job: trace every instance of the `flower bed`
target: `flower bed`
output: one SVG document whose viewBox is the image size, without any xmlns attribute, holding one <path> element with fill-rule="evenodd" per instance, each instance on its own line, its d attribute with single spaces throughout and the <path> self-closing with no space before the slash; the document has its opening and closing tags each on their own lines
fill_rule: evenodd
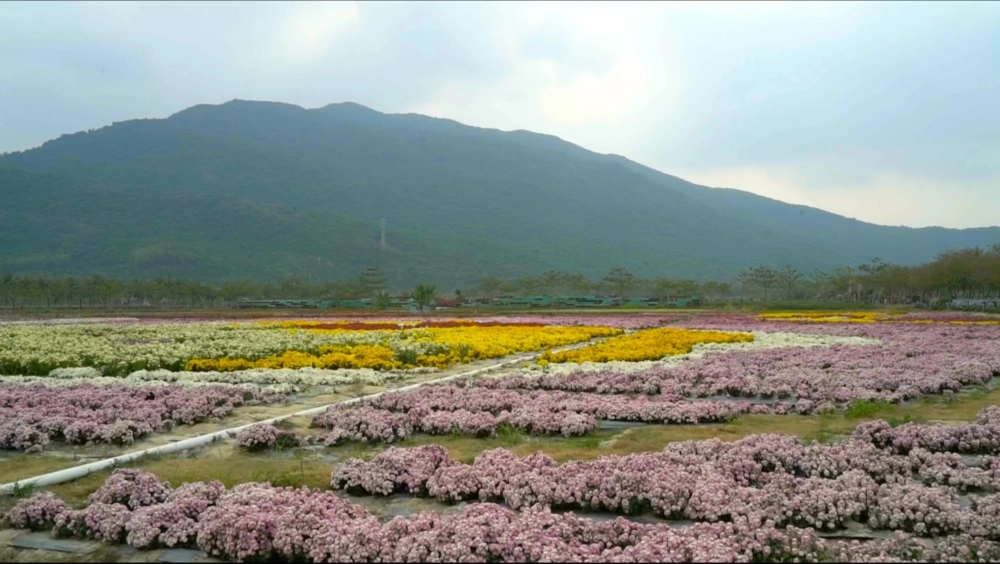
<svg viewBox="0 0 1000 564">
<path fill-rule="evenodd" d="M 597 419 L 677 424 L 689 424 L 726 421 L 748 412 L 770 412 L 769 406 L 719 401 L 686 401 L 674 398 L 658 398 L 541 392 L 523 393 L 511 390 L 492 390 L 446 385 L 433 385 L 406 392 L 389 393 L 351 405 L 334 405 L 313 419 L 312 425 L 330 430 L 326 444 L 338 444 L 349 441 L 374 442 L 393 442 L 404 439 L 413 433 L 444 434 L 458 433 L 483 437 L 495 435 L 498 428 L 504 425 L 533 434 L 559 434 L 570 436 L 586 434 L 595 428 Z"/>
<path fill-rule="evenodd" d="M 249 387 L 208 386 L 195 389 L 172 385 L 144 387 L 116 385 L 94 386 L 87 384 L 53 387 L 38 384 L 14 385 L 0 385 L 0 448 L 38 452 L 52 441 L 62 441 L 70 444 L 103 443 L 126 445 L 155 432 L 167 429 L 176 424 L 193 424 L 209 418 L 223 418 L 239 406 L 284 401 L 284 395 Z"/>
<path fill-rule="evenodd" d="M 6 328 L 0 341 L 0 374 L 44 375 L 58 369 L 91 367 L 108 376 L 119 376 L 142 370 L 232 371 L 265 368 L 274 369 L 296 369 L 306 367 L 325 369 L 361 368 L 391 370 L 418 367 L 444 368 L 456 363 L 503 357 L 516 353 L 559 347 L 622 333 L 618 328 L 583 326 L 564 327 L 536 324 L 468 324 L 456 322 L 453 326 L 383 330 L 311 329 L 272 323 L 167 323 L 151 325 L 22 325 Z"/>
<path fill-rule="evenodd" d="M 551 324 L 530 321 L 519 323 L 513 323 L 501 320 L 490 320 L 480 321 L 464 319 L 431 319 L 425 320 L 392 319 L 383 321 L 357 321 L 353 320 L 319 321 L 304 320 L 280 322 L 279 326 L 288 327 L 321 330 L 393 330 L 423 328 L 485 327 L 530 326 L 540 327 Z"/>
<path fill-rule="evenodd" d="M 448 458 L 444 449 L 436 445 L 406 449 L 390 448 L 369 461 L 347 460 L 332 473 L 331 486 L 348 491 L 381 495 L 397 493 L 432 497 L 448 503 L 472 500 L 502 502 L 517 510 L 540 505 L 554 508 L 634 514 L 649 511 L 664 518 L 714 522 L 757 518 L 780 525 L 806 526 L 828 530 L 842 529 L 848 521 L 860 521 L 875 529 L 903 530 L 926 536 L 968 534 L 1000 541 L 1000 530 L 995 525 L 996 509 L 1000 504 L 997 457 L 989 457 L 967 464 L 959 457 L 933 454 L 917 448 L 902 456 L 859 439 L 837 446 L 803 445 L 792 436 L 756 435 L 729 444 L 717 440 L 678 442 L 658 452 L 558 464 L 540 453 L 521 459 L 504 449 L 485 450 L 470 466 Z M 956 495 L 961 491 L 982 491 L 969 507 L 962 507 Z"/>
<path fill-rule="evenodd" d="M 389 382 L 411 377 L 417 374 L 435 372 L 434 368 L 425 368 L 382 372 L 369 369 L 346 369 L 334 370 L 310 368 L 290 369 L 256 369 L 227 372 L 208 371 L 204 372 L 157 370 L 139 370 L 122 377 L 106 377 L 93 367 L 55 369 L 46 376 L 0 376 L 0 384 L 24 384 L 35 383 L 50 386 L 72 386 L 86 383 L 94 385 L 120 385 L 143 386 L 176 384 L 184 386 L 208 386 L 222 384 L 236 386 L 259 386 L 282 393 L 292 393 L 301 387 L 316 386 L 339 386 L 357 384 L 381 386 Z"/>
<path fill-rule="evenodd" d="M 305 318 L 278 323 L 295 324 L 316 324 L 323 325 L 330 324 L 333 330 L 351 324 L 365 325 L 359 328 L 374 327 L 380 324 L 388 326 L 441 327 L 468 326 L 472 325 L 487 326 L 527 325 L 546 326 L 600 326 L 631 330 L 659 327 L 673 323 L 679 320 L 690 318 L 692 314 L 670 313 L 652 313 L 611 314 L 600 312 L 570 315 L 552 314 L 479 316 L 471 318 L 451 318 L 407 316 L 367 316 L 360 323 L 357 318 Z M 272 320 L 263 323 L 274 323 Z"/>
<path fill-rule="evenodd" d="M 598 343 L 572 350 L 543 354 L 539 360 L 539 364 L 574 362 L 644 361 L 661 359 L 668 356 L 690 353 L 695 345 L 709 343 L 724 344 L 754 341 L 753 335 L 748 333 L 730 333 L 672 328 L 663 328 L 642 330 L 631 334 L 620 336 Z"/>
<path fill-rule="evenodd" d="M 995 495 L 978 498 L 967 508 L 959 507 L 948 490 L 886 480 L 896 473 L 877 471 L 886 464 L 869 464 L 880 457 L 898 458 L 867 445 L 852 447 L 803 446 L 780 437 L 761 436 L 730 444 L 714 441 L 680 443 L 660 453 L 559 465 L 539 454 L 520 459 L 501 449 L 485 452 L 471 466 L 453 462 L 439 446 L 388 450 L 370 463 L 351 461 L 338 468 L 342 486 L 385 494 L 394 491 L 431 495 L 451 501 L 465 497 L 471 483 L 483 498 L 503 498 L 524 509 L 517 511 L 491 503 L 474 503 L 453 514 L 426 512 L 381 522 L 363 508 L 327 491 L 249 483 L 227 489 L 218 482 L 187 483 L 176 489 L 141 470 L 117 470 L 89 500 L 86 508 L 75 510 L 44 492 L 20 501 L 6 516 L 13 527 L 52 531 L 56 536 L 99 539 L 143 549 L 162 547 L 197 547 L 214 557 L 234 561 L 322 562 L 539 561 L 690 562 L 717 561 L 895 561 L 990 562 L 1000 558 L 996 519 L 1000 505 Z M 553 513 L 546 501 L 565 498 L 577 490 L 585 494 L 570 498 L 569 506 L 630 511 L 634 506 L 633 491 L 656 503 L 663 513 L 693 514 L 699 522 L 685 527 L 638 523 L 622 518 L 602 522 L 571 513 Z M 866 515 L 870 525 L 898 530 L 891 538 L 861 543 L 820 538 L 814 529 L 780 524 L 810 520 L 820 529 L 836 528 L 847 516 Z M 797 477 L 791 474 L 815 467 L 838 472 L 836 478 Z M 759 476 L 753 488 L 738 481 L 748 471 Z M 901 529 L 932 538 L 924 543 Z M 694 462 L 713 469 L 701 474 Z"/>
<path fill-rule="evenodd" d="M 264 326 L 254 323 L 166 323 L 146 325 L 27 325 L 5 328 L 0 343 L 0 374 L 45 375 L 57 368 L 92 367 L 107 375 L 123 375 L 139 370 L 181 370 L 187 361 L 197 358 L 221 358 L 225 357 L 258 359 L 288 351 L 317 352 L 322 346 L 376 344 L 399 339 L 399 332 L 343 332 L 335 334 Z"/>
<path fill-rule="evenodd" d="M 939 394 L 985 383 L 1000 373 L 1000 347 L 996 346 L 998 335 L 996 327 L 900 324 L 840 325 L 801 325 L 801 330 L 817 336 L 805 346 L 798 346 L 792 338 L 775 339 L 776 348 L 752 348 L 750 343 L 699 351 L 685 360 L 650 363 L 631 369 L 622 363 L 554 367 L 493 378 L 470 380 L 465 385 L 501 389 L 544 389 L 619 394 L 661 394 L 688 397 L 738 396 L 806 400 L 817 406 L 830 402 L 841 404 L 863 399 L 896 402 L 929 394 Z M 780 326 L 775 323 L 766 324 L 745 316 L 705 315 L 696 326 L 730 331 L 773 330 Z M 770 333 L 757 332 L 755 341 L 768 342 Z M 823 335 L 830 332 L 840 333 L 836 336 Z"/>
<path fill-rule="evenodd" d="M 985 314 L 963 313 L 942 313 L 936 312 L 924 313 L 890 314 L 879 312 L 820 312 L 800 311 L 798 312 L 767 312 L 756 316 L 760 320 L 805 323 L 905 323 L 995 326 L 1000 325 L 1000 317 Z"/>
<path fill-rule="evenodd" d="M 342 344 L 321 346 L 316 353 L 292 351 L 257 359 L 235 358 L 216 358 L 192 359 L 185 364 L 185 369 L 194 371 L 205 370 L 229 371 L 256 368 L 298 368 L 306 366 L 331 369 L 342 368 L 368 368 L 378 370 L 389 370 L 417 367 L 445 368 L 454 364 L 486 359 L 500 358 L 519 353 L 569 345 L 595 338 L 620 334 L 622 330 L 603 327 L 562 327 L 531 325 L 461 326 L 454 327 L 405 330 L 398 335 L 395 342 L 386 341 L 379 344 Z M 345 334 L 340 330 L 317 329 L 312 331 L 319 333 Z"/>
</svg>

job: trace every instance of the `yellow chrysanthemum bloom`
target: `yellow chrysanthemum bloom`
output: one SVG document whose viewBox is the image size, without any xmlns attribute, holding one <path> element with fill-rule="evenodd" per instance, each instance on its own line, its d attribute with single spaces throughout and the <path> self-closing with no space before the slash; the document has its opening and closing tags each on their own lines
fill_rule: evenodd
<svg viewBox="0 0 1000 564">
<path fill-rule="evenodd" d="M 470 326 L 458 327 L 401 330 L 396 332 L 386 332 L 377 344 L 338 344 L 321 346 L 316 354 L 298 351 L 290 351 L 254 360 L 243 358 L 192 359 L 185 364 L 185 369 L 193 371 L 230 371 L 257 368 L 296 368 L 309 367 L 332 369 L 343 368 L 368 368 L 380 370 L 420 367 L 446 368 L 455 364 L 495 358 L 502 358 L 516 353 L 535 351 L 585 342 L 595 338 L 623 334 L 623 329 L 591 326 Z M 324 332 L 341 330 L 324 328 Z"/>
<path fill-rule="evenodd" d="M 597 362 L 626 361 L 630 362 L 656 360 L 669 356 L 689 353 L 697 343 L 736 343 L 753 341 L 753 335 L 748 333 L 735 333 L 674 328 L 659 328 L 639 331 L 635 333 L 616 337 L 600 343 L 573 350 L 554 353 L 544 353 L 540 359 L 539 364 L 571 362 Z"/>
<path fill-rule="evenodd" d="M 760 314 L 756 317 L 761 320 L 776 321 L 820 323 L 874 323 L 885 320 L 890 316 L 880 312 L 823 312 L 803 311 L 801 312 L 769 312 Z"/>
</svg>

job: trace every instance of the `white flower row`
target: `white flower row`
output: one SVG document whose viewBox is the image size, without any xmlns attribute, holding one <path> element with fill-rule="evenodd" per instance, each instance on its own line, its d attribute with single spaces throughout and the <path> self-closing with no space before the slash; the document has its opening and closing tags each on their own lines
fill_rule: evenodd
<svg viewBox="0 0 1000 564">
<path fill-rule="evenodd" d="M 257 369 L 228 372 L 205 371 L 201 372 L 158 370 L 139 370 L 122 377 L 106 377 L 99 370 L 89 367 L 55 369 L 46 376 L 0 376 L 0 384 L 42 383 L 48 386 L 69 386 L 84 383 L 96 385 L 120 384 L 131 385 L 156 385 L 177 384 L 188 386 L 229 384 L 261 386 L 278 391 L 293 392 L 304 386 L 339 386 L 357 384 L 378 386 L 390 381 L 400 380 L 415 374 L 437 372 L 436 368 L 424 368 L 383 372 L 367 369 L 345 369 L 331 370 L 306 367 L 301 369 Z"/>
<path fill-rule="evenodd" d="M 136 380 L 119 377 L 108 377 L 102 376 L 91 378 L 52 378 L 45 376 L 0 376 L 0 386 L 15 385 L 38 384 L 49 388 L 70 387 L 85 384 L 95 386 L 120 386 L 151 387 L 177 385 L 185 387 L 204 387 L 226 385 L 215 382 L 207 381 L 186 381 L 178 382 L 159 380 Z M 258 385 L 249 383 L 231 384 L 232 387 L 243 387 L 287 395 L 301 391 L 301 387 L 289 384 Z"/>
<path fill-rule="evenodd" d="M 592 362 L 551 364 L 545 367 L 535 365 L 529 366 L 531 370 L 550 373 L 563 373 L 612 370 L 619 372 L 628 372 L 646 370 L 655 367 L 666 367 L 676 365 L 714 353 L 731 352 L 747 352 L 779 348 L 798 347 L 806 348 L 840 346 L 875 346 L 883 344 L 880 340 L 857 337 L 799 334 L 795 333 L 750 331 L 754 336 L 754 341 L 737 343 L 707 343 L 695 345 L 691 353 L 669 356 L 659 360 L 631 362 L 617 361 L 598 363 Z"/>
<path fill-rule="evenodd" d="M 137 323 L 141 319 L 132 317 L 113 317 L 99 318 L 63 318 L 41 319 L 9 320 L 0 320 L 0 326 L 37 325 L 47 326 L 56 325 L 95 324 Z"/>
</svg>

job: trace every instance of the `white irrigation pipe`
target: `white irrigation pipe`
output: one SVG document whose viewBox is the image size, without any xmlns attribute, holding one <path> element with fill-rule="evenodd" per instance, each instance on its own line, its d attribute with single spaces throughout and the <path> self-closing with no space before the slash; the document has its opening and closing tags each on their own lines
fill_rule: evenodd
<svg viewBox="0 0 1000 564">
<path fill-rule="evenodd" d="M 150 455 L 174 453 L 207 445 L 217 441 L 233 437 L 240 431 L 253 425 L 272 423 L 288 418 L 321 414 L 333 403 L 306 410 L 182 440 L 168 444 L 93 462 L 6 484 L 0 486 L 0 494 L 9 494 L 20 488 L 31 486 L 39 487 L 57 484 L 77 479 L 93 473 Z M 354 403 L 378 397 L 385 394 L 409 391 L 428 384 L 442 382 L 483 373 L 510 365 L 535 359 L 543 353 L 535 353 L 528 356 L 505 361 L 492 365 L 433 380 L 413 384 L 399 388 L 338 402 L 335 405 Z M 563 351 L 582 347 L 601 341 L 597 340 L 569 346 L 556 351 Z"/>
</svg>

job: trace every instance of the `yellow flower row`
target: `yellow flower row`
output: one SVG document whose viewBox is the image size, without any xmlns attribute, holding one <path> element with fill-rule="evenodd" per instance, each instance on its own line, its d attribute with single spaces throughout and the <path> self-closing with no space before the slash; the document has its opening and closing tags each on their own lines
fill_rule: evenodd
<svg viewBox="0 0 1000 564">
<path fill-rule="evenodd" d="M 515 353 L 541 350 L 583 342 L 599 337 L 608 337 L 625 333 L 622 329 L 591 326 L 558 327 L 554 326 L 470 326 L 399 331 L 395 340 L 373 345 L 329 345 L 320 347 L 318 354 L 295 351 L 289 351 L 255 360 L 243 358 L 192 359 L 185 364 L 185 371 L 230 371 L 257 368 L 296 368 L 309 367 L 332 369 L 345 368 L 367 368 L 382 370 L 421 367 L 445 368 L 451 365 L 479 360 L 505 357 Z"/>
<path fill-rule="evenodd" d="M 913 324 L 940 324 L 957 325 L 980 326 L 995 326 L 1000 325 L 1000 320 L 975 320 L 977 321 L 947 320 L 921 319 L 915 319 L 911 320 L 899 320 L 897 322 Z"/>
<path fill-rule="evenodd" d="M 476 327 L 432 328 L 420 330 L 430 342 L 446 346 L 447 351 L 432 355 L 424 355 L 417 358 L 416 365 L 421 366 L 431 366 L 442 368 L 454 364 L 486 359 L 501 358 L 517 353 L 535 351 L 574 344 L 600 337 L 606 337 L 623 334 L 623 329 L 594 326 L 547 327 L 524 326 L 507 326 L 505 327 Z"/>
<path fill-rule="evenodd" d="M 873 323 L 885 320 L 889 315 L 878 312 L 806 312 L 773 312 L 763 313 L 757 316 L 760 320 L 819 323 Z"/>
<path fill-rule="evenodd" d="M 736 343 L 753 341 L 753 335 L 748 333 L 736 333 L 682 329 L 678 328 L 659 328 L 639 331 L 628 335 L 616 337 L 600 343 L 573 350 L 554 353 L 546 353 L 539 359 L 539 364 L 571 362 L 599 362 L 626 361 L 630 362 L 656 360 L 669 356 L 690 353 L 696 344 L 709 343 Z"/>
<path fill-rule="evenodd" d="M 282 369 L 280 368 L 297 369 L 307 367 L 330 369 L 351 368 L 368 368 L 378 370 L 389 370 L 402 368 L 404 364 L 395 358 L 395 352 L 390 347 L 379 345 L 342 345 L 323 348 L 318 355 L 297 351 L 286 351 L 279 355 L 274 355 L 255 360 L 242 358 L 194 359 L 187 362 L 184 369 L 190 371 L 214 371 L 225 372 L 258 368 Z"/>
<path fill-rule="evenodd" d="M 1000 325 L 1000 320 L 951 320 L 917 319 L 904 317 L 899 314 L 890 314 L 878 312 L 807 312 L 774 312 L 762 313 L 756 317 L 761 320 L 817 323 L 895 323 L 918 324 L 938 324 L 987 326 Z"/>
</svg>

